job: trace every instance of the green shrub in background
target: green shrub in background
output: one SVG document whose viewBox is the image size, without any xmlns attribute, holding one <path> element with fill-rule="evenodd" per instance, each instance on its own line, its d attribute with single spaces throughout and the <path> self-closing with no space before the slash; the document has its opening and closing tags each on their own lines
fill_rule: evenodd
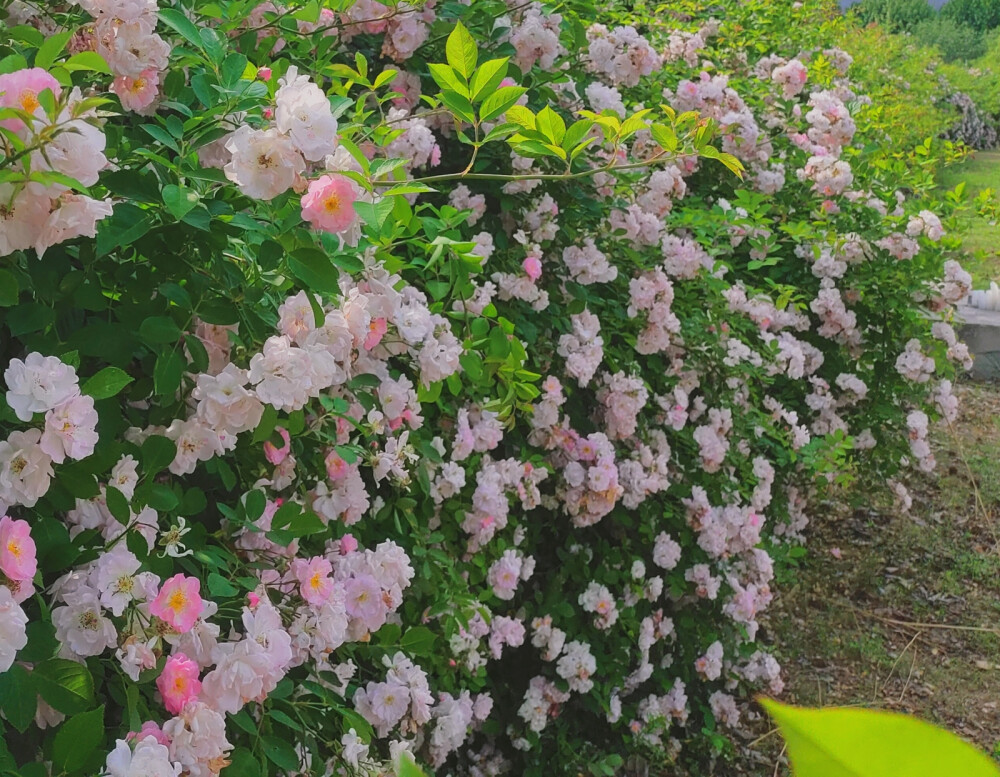
<svg viewBox="0 0 1000 777">
<path fill-rule="evenodd" d="M 970 96 L 981 110 L 996 118 L 1000 118 L 1000 29 L 983 36 L 983 53 L 975 61 L 945 64 L 940 68 L 940 72 L 952 86 Z"/>
<path fill-rule="evenodd" d="M 937 15 L 936 11 L 932 8 L 926 0 L 864 0 L 851 8 L 850 14 L 863 24 L 879 24 L 890 32 L 911 31 L 920 23 L 934 19 Z"/>
<path fill-rule="evenodd" d="M 964 25 L 980 32 L 991 30 L 1000 26 L 1000 0 L 950 0 L 940 10 L 940 17 L 954 20 L 958 24 Z"/>
<path fill-rule="evenodd" d="M 928 47 L 937 46 L 946 62 L 962 61 L 967 62 L 982 56 L 986 49 L 983 33 L 963 22 L 946 16 L 939 16 L 919 22 L 912 30 L 913 37 L 923 45 Z"/>
</svg>

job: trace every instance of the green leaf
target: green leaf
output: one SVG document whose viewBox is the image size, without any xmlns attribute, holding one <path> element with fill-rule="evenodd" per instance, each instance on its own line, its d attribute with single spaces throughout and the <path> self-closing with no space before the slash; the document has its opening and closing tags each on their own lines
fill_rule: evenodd
<svg viewBox="0 0 1000 777">
<path fill-rule="evenodd" d="M 233 597 L 239 592 L 237 588 L 219 574 L 215 572 L 211 572 L 207 579 L 207 584 L 210 592 L 213 596 L 220 597 Z"/>
<path fill-rule="evenodd" d="M 151 435 L 144 440 L 141 445 L 142 471 L 144 477 L 150 478 L 170 465 L 176 456 L 176 444 L 171 440 L 161 435 Z"/>
<path fill-rule="evenodd" d="M 252 439 L 253 444 L 263 443 L 269 439 L 274 431 L 278 417 L 278 411 L 271 405 L 265 404 L 261 420 L 254 432 Z"/>
<path fill-rule="evenodd" d="M 554 145 L 561 145 L 566 132 L 565 124 L 562 118 L 554 111 L 550 107 L 546 106 L 536 115 L 536 127 L 539 132 Z"/>
<path fill-rule="evenodd" d="M 478 58 L 477 46 L 471 35 L 460 21 L 448 37 L 446 44 L 446 56 L 448 64 L 467 79 L 471 78 L 475 69 Z"/>
<path fill-rule="evenodd" d="M 112 216 L 103 220 L 99 223 L 97 240 L 97 253 L 99 257 L 108 253 L 116 247 L 128 245 L 143 236 L 152 228 L 155 218 L 152 211 L 145 210 L 129 203 L 125 202 L 115 204 Z"/>
<path fill-rule="evenodd" d="M 237 747 L 228 756 L 230 763 L 221 773 L 221 777 L 260 777 L 261 773 L 261 768 L 260 764 L 250 751 L 243 747 Z"/>
<path fill-rule="evenodd" d="M 105 59 L 100 55 L 92 51 L 85 51 L 73 55 L 66 61 L 62 63 L 62 67 L 66 68 L 69 72 L 82 71 L 92 71 L 110 75 L 111 71 Z"/>
<path fill-rule="evenodd" d="M 165 205 L 169 211 L 177 220 L 182 220 L 198 203 L 200 198 L 197 192 L 189 188 L 171 184 L 163 187 L 162 194 L 163 200 Z"/>
<path fill-rule="evenodd" d="M 46 305 L 39 303 L 31 302 L 19 304 L 6 314 L 6 323 L 11 335 L 18 337 L 24 334 L 41 331 L 55 322 L 55 311 Z"/>
<path fill-rule="evenodd" d="M 562 143 L 563 148 L 569 151 L 576 147 L 584 138 L 594 125 L 594 121 L 587 119 L 581 119 L 570 125 L 565 134 Z"/>
<path fill-rule="evenodd" d="M 480 121 L 489 121 L 505 113 L 515 105 L 522 95 L 526 93 L 527 89 L 517 86 L 499 87 L 484 99 L 479 109 Z"/>
<path fill-rule="evenodd" d="M 10 307 L 16 305 L 19 299 L 19 285 L 15 276 L 6 270 L 0 270 L 0 307 Z"/>
<path fill-rule="evenodd" d="M 170 316 L 155 316 L 144 319 L 139 328 L 139 335 L 148 342 L 155 343 L 176 343 L 181 337 L 181 330 Z"/>
<path fill-rule="evenodd" d="M 118 367 L 106 367 L 86 381 L 81 388 L 81 392 L 98 400 L 110 398 L 116 395 L 132 382 L 133 378 Z"/>
<path fill-rule="evenodd" d="M 430 629 L 422 626 L 417 626 L 407 630 L 402 637 L 399 644 L 402 649 L 410 654 L 419 656 L 432 654 L 437 637 Z"/>
<path fill-rule="evenodd" d="M 427 777 L 426 773 L 420 768 L 416 764 L 411 755 L 405 752 L 401 752 L 398 758 L 396 766 L 396 773 L 398 777 Z"/>
<path fill-rule="evenodd" d="M 57 710 L 66 714 L 72 714 L 83 711 L 93 701 L 94 687 L 93 679 L 86 666 L 67 659 L 52 658 L 35 665 L 31 676 L 39 694 L 45 701 Z"/>
<path fill-rule="evenodd" d="M 159 354 L 154 365 L 153 375 L 155 393 L 161 396 L 169 396 L 174 394 L 179 388 L 185 365 L 184 358 L 175 350 L 170 350 Z"/>
<path fill-rule="evenodd" d="M 428 67 L 430 74 L 437 84 L 443 89 L 448 89 L 467 97 L 469 96 L 469 90 L 464 78 L 463 78 L 451 67 L 447 65 L 438 63 L 429 63 Z"/>
<path fill-rule="evenodd" d="M 154 483 L 149 486 L 146 502 L 149 506 L 161 512 L 168 512 L 173 510 L 179 505 L 179 500 L 175 492 L 167 486 L 159 483 Z"/>
<path fill-rule="evenodd" d="M 467 97 L 451 90 L 443 90 L 440 94 L 442 102 L 455 114 L 464 121 L 471 124 L 475 122 L 475 112 L 471 103 Z"/>
<path fill-rule="evenodd" d="M 294 276 L 302 283 L 307 290 L 338 294 L 340 290 L 339 283 L 339 272 L 324 251 L 312 248 L 302 248 L 293 252 L 287 260 L 289 269 Z"/>
<path fill-rule="evenodd" d="M 511 105 L 506 111 L 506 120 L 513 123 L 526 130 L 534 130 L 536 127 L 536 118 L 534 113 L 526 107 L 517 105 Z M 483 105 L 483 111 L 486 107 L 485 101 Z M 504 87 L 507 88 L 515 88 L 513 87 Z"/>
<path fill-rule="evenodd" d="M 10 669 L 0 675 L 0 708 L 8 722 L 23 734 L 32 723 L 35 715 L 37 703 L 37 692 L 33 686 L 31 677 L 26 669 L 20 664 L 14 664 Z"/>
<path fill-rule="evenodd" d="M 491 93 L 497 88 L 506 75 L 508 58 L 500 58 L 486 61 L 474 72 L 470 84 L 471 98 L 475 103 L 482 95 Z"/>
<path fill-rule="evenodd" d="M 55 773 L 72 772 L 82 769 L 90 756 L 103 741 L 104 727 L 104 707 L 102 706 L 94 710 L 76 715 L 63 723 L 53 740 L 52 759 Z"/>
<path fill-rule="evenodd" d="M 127 525 L 131 517 L 131 513 L 128 500 L 117 488 L 110 485 L 106 487 L 106 503 L 109 511 L 116 520 L 123 525 Z"/>
<path fill-rule="evenodd" d="M 760 702 L 776 722 L 785 738 L 795 777 L 939 777 L 946 775 L 969 777 L 997 777 L 1000 773 L 988 757 L 949 732 L 915 718 L 899 714 L 847 708 L 808 709 L 789 706 L 765 699 Z"/>
<path fill-rule="evenodd" d="M 187 41 L 199 49 L 203 49 L 203 42 L 198 29 L 181 11 L 171 8 L 164 8 L 159 10 L 159 19 L 181 35 Z"/>
<path fill-rule="evenodd" d="M 172 150 L 179 153 L 179 148 L 174 137 L 164 128 L 154 124 L 142 125 L 143 130 L 152 137 Z"/>
<path fill-rule="evenodd" d="M 273 736 L 268 736 L 261 739 L 264 752 L 268 759 L 281 768 L 291 772 L 298 772 L 300 764 L 298 756 L 292 744 L 284 739 Z"/>
<path fill-rule="evenodd" d="M 38 50 L 35 59 L 34 66 L 43 69 L 49 69 L 63 50 L 73 34 L 73 30 L 66 31 L 48 35 Z"/>
</svg>

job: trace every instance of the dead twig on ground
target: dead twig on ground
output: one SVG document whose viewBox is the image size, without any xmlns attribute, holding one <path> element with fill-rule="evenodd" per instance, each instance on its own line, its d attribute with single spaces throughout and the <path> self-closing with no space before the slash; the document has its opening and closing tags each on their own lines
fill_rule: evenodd
<svg viewBox="0 0 1000 777">
<path fill-rule="evenodd" d="M 947 624 L 940 624 L 900 620 L 881 616 L 871 612 L 861 611 L 862 613 L 882 622 L 902 627 L 914 629 L 933 629 L 985 633 L 991 634 L 1000 638 L 1000 629 L 995 628 Z"/>
<path fill-rule="evenodd" d="M 897 657 L 889 671 L 888 675 L 882 687 L 880 692 L 883 696 L 897 666 L 903 657 L 910 648 L 917 640 L 921 636 L 922 632 L 918 631 L 910 640 Z M 917 651 L 914 648 L 914 657 Z M 911 674 L 913 668 L 911 663 Z"/>
</svg>

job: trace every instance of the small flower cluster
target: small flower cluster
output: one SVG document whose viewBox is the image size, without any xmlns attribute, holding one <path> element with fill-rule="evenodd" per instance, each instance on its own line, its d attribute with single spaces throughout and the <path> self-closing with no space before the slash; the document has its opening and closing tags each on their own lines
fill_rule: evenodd
<svg viewBox="0 0 1000 777">
<path fill-rule="evenodd" d="M 109 163 L 105 156 L 106 136 L 100 128 L 95 107 L 89 104 L 77 86 L 67 93 L 55 78 L 43 69 L 31 68 L 0 74 L 0 108 L 14 109 L 19 115 L 0 121 L 0 126 L 23 144 L 24 151 L 0 184 L 0 256 L 33 248 L 40 258 L 51 246 L 82 236 L 95 237 L 97 222 L 112 214 L 111 199 L 99 200 L 72 191 L 66 177 L 86 187 L 96 184 L 100 173 Z M 46 94 L 50 95 L 52 110 L 47 109 Z"/>
</svg>

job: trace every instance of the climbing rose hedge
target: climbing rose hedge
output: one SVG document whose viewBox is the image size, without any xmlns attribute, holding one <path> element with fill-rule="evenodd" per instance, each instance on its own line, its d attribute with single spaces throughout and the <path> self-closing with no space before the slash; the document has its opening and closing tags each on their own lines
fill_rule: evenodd
<svg viewBox="0 0 1000 777">
<path fill-rule="evenodd" d="M 969 286 L 938 216 L 897 189 L 871 157 L 886 141 L 852 118 L 870 110 L 850 79 L 850 58 L 816 35 L 822 3 L 728 4 L 633 26 L 615 9 L 486 0 L 415 5 L 343 0 L 283 5 L 232 0 L 81 0 L 79 4 L 4 1 L 0 42 L 0 341 L 5 401 L 0 406 L 0 706 L 5 734 L 0 770 L 18 775 L 223 776 L 381 774 L 407 768 L 402 752 L 440 774 L 612 773 L 632 751 L 657 764 L 719 751 L 751 715 L 750 692 L 781 693 L 780 669 L 757 631 L 776 573 L 797 557 L 815 494 L 860 472 L 891 481 L 904 468 L 932 469 L 928 424 L 957 412 L 949 377 L 970 359 L 946 320 Z"/>
</svg>

